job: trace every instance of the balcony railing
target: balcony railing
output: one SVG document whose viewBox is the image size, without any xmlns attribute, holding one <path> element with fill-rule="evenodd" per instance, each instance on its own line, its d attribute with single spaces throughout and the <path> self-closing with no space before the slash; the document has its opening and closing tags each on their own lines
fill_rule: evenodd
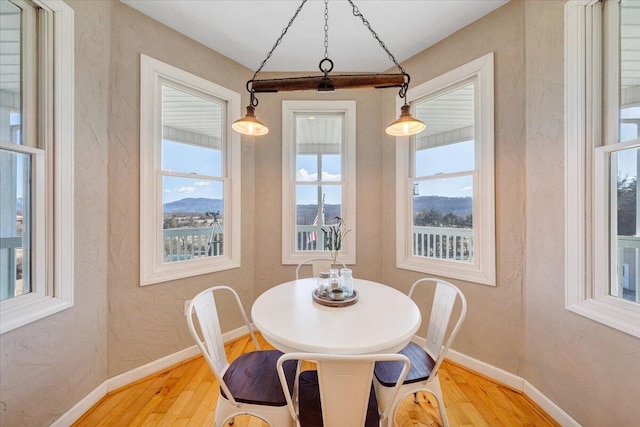
<svg viewBox="0 0 640 427">
<path fill-rule="evenodd" d="M 415 226 L 413 234 L 413 252 L 415 256 L 419 256 L 431 258 L 459 260 L 460 261 L 469 262 L 473 262 L 473 233 L 472 229 L 437 227 Z M 324 236 L 320 226 L 314 225 L 297 225 L 296 246 L 297 251 L 310 251 L 323 250 L 324 246 Z"/>
<path fill-rule="evenodd" d="M 430 258 L 454 260 L 473 263 L 473 230 L 465 228 L 449 228 L 443 227 L 413 226 L 413 255 Z"/>
<path fill-rule="evenodd" d="M 296 246 L 296 251 L 320 251 L 324 250 L 324 235 L 320 226 L 316 225 L 297 225 Z"/>
<path fill-rule="evenodd" d="M 190 228 L 163 229 L 164 251 L 164 262 L 172 262 L 222 255 L 223 253 L 223 233 L 219 234 L 217 239 L 212 236 L 212 227 L 194 227 Z"/>
</svg>

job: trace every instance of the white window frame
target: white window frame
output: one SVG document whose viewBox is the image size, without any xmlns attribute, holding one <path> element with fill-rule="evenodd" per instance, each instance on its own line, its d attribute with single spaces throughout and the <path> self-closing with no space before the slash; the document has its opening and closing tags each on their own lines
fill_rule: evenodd
<svg viewBox="0 0 640 427">
<path fill-rule="evenodd" d="M 407 102 L 412 102 L 434 96 L 465 81 L 474 81 L 474 98 L 475 120 L 474 124 L 475 164 L 473 196 L 473 239 L 474 251 L 473 264 L 414 256 L 412 252 L 413 218 L 412 205 L 413 194 L 412 157 L 413 137 L 396 137 L 396 205 L 398 209 L 396 220 L 396 262 L 398 268 L 432 274 L 492 286 L 496 286 L 495 255 L 494 135 L 494 65 L 493 52 L 481 57 L 409 90 L 407 96 Z M 397 97 L 398 110 L 404 101 Z"/>
<path fill-rule="evenodd" d="M 37 27 L 25 29 L 30 33 L 38 32 L 40 38 L 37 52 L 26 53 L 35 55 L 38 63 L 37 84 L 41 89 L 34 97 L 28 93 L 35 88 L 26 86 L 23 94 L 28 98 L 38 99 L 34 105 L 25 105 L 28 114 L 38 114 L 37 125 L 27 125 L 26 134 L 38 132 L 38 147 L 2 145 L 5 149 L 32 155 L 32 206 L 34 215 L 32 233 L 32 289 L 30 293 L 5 300 L 0 303 L 0 334 L 10 331 L 71 307 L 74 302 L 74 205 L 73 201 L 74 187 L 73 181 L 74 149 L 74 11 L 61 0 L 33 0 L 34 4 L 39 7 Z"/>
<path fill-rule="evenodd" d="M 241 161 L 240 135 L 231 130 L 231 123 L 240 118 L 241 104 L 240 94 L 190 73 L 142 54 L 141 59 L 141 73 L 140 156 L 140 285 L 143 286 L 240 267 L 241 245 Z M 223 255 L 163 264 L 162 209 L 162 178 L 161 174 L 162 134 L 162 97 L 161 86 L 163 81 L 173 82 L 179 87 L 184 87 L 219 99 L 226 102 L 225 122 L 225 132 L 226 140 L 223 144 L 224 224 L 226 237 Z"/>
<path fill-rule="evenodd" d="M 608 295 L 608 285 L 611 278 L 610 269 L 611 264 L 609 218 L 610 213 L 609 184 L 609 156 L 616 151 L 640 146 L 639 140 L 617 143 L 618 113 L 608 106 L 617 106 L 617 58 L 604 59 L 602 44 L 605 32 L 616 32 L 617 26 L 612 18 L 603 23 L 603 4 L 596 0 L 570 0 L 565 5 L 565 248 L 565 306 L 568 310 L 636 337 L 640 337 L 640 304 L 622 300 Z M 611 45 L 605 47 L 610 51 L 617 51 L 617 46 Z M 607 2 L 604 7 L 615 7 L 614 2 Z M 609 36 L 607 43 L 618 43 Z"/>
<path fill-rule="evenodd" d="M 296 229 L 296 179 L 295 124 L 294 113 L 343 113 L 345 130 L 344 134 L 341 177 L 343 185 L 342 202 L 342 215 L 345 221 L 346 229 L 351 230 L 345 237 L 341 253 L 338 259 L 346 264 L 356 264 L 356 258 L 356 101 L 349 100 L 339 101 L 325 101 L 321 100 L 299 101 L 284 100 L 282 104 L 282 128 L 283 132 L 282 159 L 282 264 L 296 264 L 311 257 L 329 257 L 329 251 L 296 251 L 295 243 Z"/>
</svg>

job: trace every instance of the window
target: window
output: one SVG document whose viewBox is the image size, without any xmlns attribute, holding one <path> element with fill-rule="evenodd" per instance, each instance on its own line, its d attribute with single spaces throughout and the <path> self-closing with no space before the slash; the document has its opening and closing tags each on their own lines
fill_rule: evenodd
<svg viewBox="0 0 640 427">
<path fill-rule="evenodd" d="M 322 227 L 335 224 L 338 217 L 343 219 L 348 233 L 339 259 L 346 263 L 355 263 L 355 220 L 356 216 L 355 195 L 355 120 L 356 108 L 355 101 L 283 101 L 283 246 L 283 264 L 296 264 L 309 257 L 326 254 Z"/>
<path fill-rule="evenodd" d="M 398 138 L 397 145 L 397 241 L 397 266 L 401 268 L 495 286 L 495 258 L 493 127 L 493 54 L 489 54 L 412 89 L 408 94 L 414 116 L 426 123 L 426 130 L 410 138 Z"/>
<path fill-rule="evenodd" d="M 637 182 L 640 156 L 640 76 L 637 65 L 640 54 L 640 40 L 637 36 L 640 25 L 640 0 L 622 0 L 603 2 L 569 1 L 565 7 L 566 47 L 565 56 L 566 135 L 565 139 L 566 161 L 566 307 L 572 311 L 640 338 L 640 230 Z"/>
<path fill-rule="evenodd" d="M 46 1 L 0 0 L 0 17 L 2 21 L 0 67 L 0 319 L 0 334 L 68 308 L 73 305 L 73 74 L 74 63 L 73 12 L 64 2 Z"/>
<path fill-rule="evenodd" d="M 231 131 L 231 122 L 240 116 L 240 94 L 148 57 L 141 55 L 141 209 L 140 213 L 141 235 L 141 284 L 145 285 L 239 267 L 240 262 L 240 136 Z"/>
</svg>

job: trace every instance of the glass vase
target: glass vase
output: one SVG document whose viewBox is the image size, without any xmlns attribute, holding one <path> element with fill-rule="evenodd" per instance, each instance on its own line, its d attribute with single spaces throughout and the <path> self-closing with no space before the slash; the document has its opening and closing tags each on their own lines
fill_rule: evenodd
<svg viewBox="0 0 640 427">
<path fill-rule="evenodd" d="M 340 288 L 339 270 L 336 268 L 332 268 L 330 269 L 329 282 L 329 290 L 337 289 Z"/>
</svg>

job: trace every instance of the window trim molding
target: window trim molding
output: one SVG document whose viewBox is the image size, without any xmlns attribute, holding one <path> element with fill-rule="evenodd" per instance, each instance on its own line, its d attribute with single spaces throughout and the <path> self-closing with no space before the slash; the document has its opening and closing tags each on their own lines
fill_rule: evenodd
<svg viewBox="0 0 640 427">
<path fill-rule="evenodd" d="M 474 186 L 474 204 L 473 211 L 474 219 L 481 218 L 479 226 L 474 228 L 474 243 L 478 248 L 476 261 L 472 264 L 466 264 L 444 260 L 424 259 L 413 256 L 408 245 L 409 239 L 413 234 L 412 226 L 413 222 L 408 182 L 413 179 L 411 172 L 411 137 L 396 137 L 396 204 L 399 208 L 396 220 L 396 264 L 398 268 L 468 281 L 475 283 L 492 286 L 496 286 L 495 251 L 494 127 L 494 56 L 492 52 L 485 55 L 413 88 L 407 92 L 407 101 L 411 102 L 431 95 L 470 79 L 474 80 L 475 90 L 474 104 L 479 123 L 474 131 L 477 137 L 479 132 L 481 150 L 475 150 L 476 167 L 473 174 L 478 182 Z M 396 102 L 398 108 L 402 105 L 403 101 L 397 97 Z M 477 196 L 482 193 L 482 200 Z"/>
<path fill-rule="evenodd" d="M 45 166 L 44 159 L 34 167 L 47 169 L 53 166 L 53 172 L 47 177 L 53 179 L 53 184 L 37 190 L 47 192 L 46 205 L 52 207 L 53 219 L 47 217 L 45 230 L 32 230 L 47 241 L 45 249 L 38 250 L 34 257 L 44 258 L 47 251 L 54 251 L 46 265 L 46 272 L 39 269 L 34 273 L 36 292 L 6 300 L 0 304 L 1 310 L 0 334 L 7 332 L 74 306 L 74 100 L 74 10 L 61 0 L 34 0 L 35 4 L 47 12 L 46 19 L 42 20 L 40 30 L 52 39 L 49 45 L 42 48 L 39 53 L 39 60 L 53 65 L 45 68 L 40 81 L 53 81 L 53 91 L 47 90 L 40 94 L 39 107 L 44 116 L 40 123 L 44 148 L 52 151 L 52 162 Z M 42 218 L 35 221 L 35 225 L 45 223 Z M 46 207 L 42 206 L 41 212 L 35 215 L 43 215 Z"/>
<path fill-rule="evenodd" d="M 603 34 L 601 1 L 595 0 L 569 0 L 565 5 L 565 77 L 565 276 L 565 309 L 631 335 L 640 338 L 640 311 L 628 304 L 595 294 L 603 287 L 594 285 L 595 280 L 603 280 L 602 273 L 596 273 L 592 260 L 599 256 L 610 257 L 603 249 L 594 244 L 596 234 L 602 234 L 602 227 L 608 225 L 608 206 L 593 210 L 595 201 L 602 199 L 602 191 L 596 189 L 595 180 L 605 178 L 608 168 L 605 161 L 611 149 L 606 146 L 599 146 L 602 139 L 602 127 L 606 127 L 607 134 L 614 132 L 603 114 L 603 88 L 606 96 L 610 96 L 611 86 L 603 82 L 601 38 Z M 609 280 L 606 273 L 604 280 Z"/>
<path fill-rule="evenodd" d="M 240 135 L 231 129 L 231 123 L 240 118 L 241 106 L 241 98 L 240 94 L 203 78 L 145 55 L 141 53 L 140 119 L 140 287 L 240 267 L 241 243 L 241 158 Z M 225 228 L 231 235 L 231 239 L 224 242 L 228 245 L 223 256 L 212 258 L 204 258 L 168 264 L 162 263 L 161 238 L 162 214 L 157 209 L 162 197 L 160 193 L 162 183 L 158 184 L 160 165 L 160 148 L 156 142 L 161 136 L 161 102 L 160 83 L 162 79 L 199 92 L 203 92 L 227 102 L 225 117 L 226 154 L 224 168 Z M 154 218 L 150 221 L 143 221 L 142 218 Z"/>
<path fill-rule="evenodd" d="M 296 252 L 291 238 L 296 233 L 295 198 L 295 191 L 296 181 L 291 179 L 295 172 L 295 154 L 292 148 L 294 143 L 293 113 L 306 112 L 341 112 L 345 114 L 345 131 L 343 169 L 343 180 L 346 184 L 343 189 L 343 213 L 347 226 L 351 231 L 346 235 L 343 250 L 338 259 L 346 264 L 356 264 L 356 258 L 356 134 L 356 100 L 282 100 L 282 233 L 282 265 L 293 265 L 311 257 L 322 257 L 330 255 L 328 251 L 310 251 Z"/>
</svg>

